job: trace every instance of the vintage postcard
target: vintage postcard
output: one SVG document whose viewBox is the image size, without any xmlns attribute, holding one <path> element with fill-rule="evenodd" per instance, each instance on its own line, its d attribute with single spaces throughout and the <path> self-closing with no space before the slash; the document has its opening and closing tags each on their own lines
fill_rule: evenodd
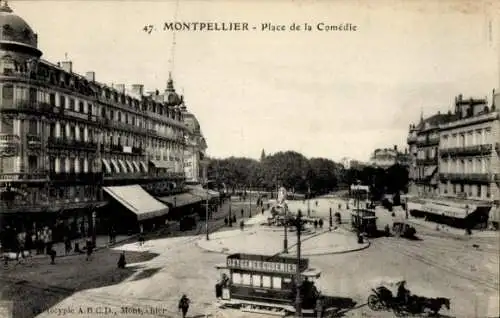
<svg viewBox="0 0 500 318">
<path fill-rule="evenodd" d="M 398 1 L 214 0 L 84 1 L 0 0 L 0 317 L 30 318 L 73 317 L 219 317 L 223 318 L 304 317 L 499 317 L 500 112 L 500 2 L 493 0 Z"/>
</svg>

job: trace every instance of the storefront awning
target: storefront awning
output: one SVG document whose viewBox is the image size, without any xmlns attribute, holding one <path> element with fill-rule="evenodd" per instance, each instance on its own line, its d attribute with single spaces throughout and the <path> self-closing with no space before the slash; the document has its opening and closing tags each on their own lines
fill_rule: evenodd
<svg viewBox="0 0 500 318">
<path fill-rule="evenodd" d="M 186 188 L 189 189 L 190 193 L 201 198 L 202 200 L 206 200 L 208 194 L 209 201 L 211 199 L 217 198 L 219 197 L 219 193 L 216 191 L 210 190 L 209 189 L 207 194 L 207 189 L 202 188 L 201 186 L 191 185 L 187 185 Z"/>
<path fill-rule="evenodd" d="M 164 161 L 150 160 L 150 163 L 156 168 L 165 169 L 169 169 L 173 170 L 173 167 L 171 163 L 167 161 Z"/>
<path fill-rule="evenodd" d="M 443 215 L 448 217 L 464 219 L 471 213 L 476 209 L 468 209 L 460 207 L 441 204 L 431 203 L 428 202 L 422 205 L 423 212 L 439 215 Z"/>
<path fill-rule="evenodd" d="M 120 173 L 120 169 L 119 165 L 115 159 L 111 159 L 111 164 L 115 173 Z"/>
<path fill-rule="evenodd" d="M 150 195 L 139 185 L 131 185 L 127 186 L 123 186 L 103 187 L 104 191 L 125 207 L 130 211 L 137 215 L 138 222 L 139 221 L 167 214 L 169 210 L 167 206 Z"/>
<path fill-rule="evenodd" d="M 141 172 L 141 169 L 138 163 L 134 161 L 132 161 L 132 163 L 137 173 L 138 171 L 138 173 Z"/>
<path fill-rule="evenodd" d="M 159 197 L 158 200 L 168 204 L 173 207 L 180 207 L 196 203 L 203 201 L 201 197 L 193 195 L 192 193 L 187 192 L 181 194 L 164 197 Z"/>
<path fill-rule="evenodd" d="M 131 162 L 128 160 L 125 161 L 125 162 L 128 168 L 128 171 L 132 173 L 138 172 L 140 171 L 135 171 L 135 169 Z"/>
<path fill-rule="evenodd" d="M 426 178 L 428 178 L 432 177 L 437 170 L 438 167 L 436 166 L 428 166 L 430 167 L 425 167 L 424 174 Z"/>
<path fill-rule="evenodd" d="M 146 163 L 142 161 L 139 162 L 142 169 L 142 172 L 147 173 L 148 171 L 148 167 Z"/>
<path fill-rule="evenodd" d="M 105 173 L 112 173 L 112 171 L 109 161 L 107 159 L 103 159 L 101 160 L 103 165 L 104 169 L 103 169 Z"/>
<path fill-rule="evenodd" d="M 127 167 L 124 161 L 122 160 L 118 160 L 118 161 L 120 165 L 121 170 L 123 173 L 127 173 L 128 171 Z"/>
</svg>

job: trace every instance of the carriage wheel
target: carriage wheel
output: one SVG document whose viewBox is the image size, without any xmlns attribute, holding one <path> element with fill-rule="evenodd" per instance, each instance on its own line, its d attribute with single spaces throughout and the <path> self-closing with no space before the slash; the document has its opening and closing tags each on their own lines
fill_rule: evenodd
<svg viewBox="0 0 500 318">
<path fill-rule="evenodd" d="M 382 309 L 382 305 L 378 297 L 377 296 L 372 294 L 372 295 L 369 296 L 367 302 L 368 306 L 371 310 L 378 311 Z"/>
<path fill-rule="evenodd" d="M 400 308 L 396 307 L 393 310 L 396 317 L 405 317 L 406 315 L 405 311 Z"/>
</svg>

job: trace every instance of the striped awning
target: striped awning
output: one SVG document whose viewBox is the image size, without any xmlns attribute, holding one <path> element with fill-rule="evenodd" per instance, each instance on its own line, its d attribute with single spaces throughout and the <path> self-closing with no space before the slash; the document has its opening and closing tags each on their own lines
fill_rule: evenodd
<svg viewBox="0 0 500 318">
<path fill-rule="evenodd" d="M 128 171 L 127 167 L 124 161 L 122 160 L 118 160 L 119 164 L 120 164 L 121 170 L 123 173 L 127 173 Z"/>
<path fill-rule="evenodd" d="M 115 173 L 120 173 L 120 168 L 118 163 L 115 159 L 111 159 L 111 164 Z"/>
<path fill-rule="evenodd" d="M 125 162 L 128 168 L 128 171 L 132 173 L 138 172 L 139 171 L 135 171 L 135 169 L 131 162 L 128 160 L 125 161 Z"/>
<path fill-rule="evenodd" d="M 138 163 L 134 161 L 132 161 L 132 163 L 136 171 L 137 172 L 141 172 L 141 169 Z"/>
<path fill-rule="evenodd" d="M 111 166 L 108 160 L 106 159 L 101 159 L 104 169 L 104 172 L 107 173 L 112 173 L 112 172 Z"/>
<path fill-rule="evenodd" d="M 142 171 L 146 173 L 148 172 L 148 167 L 146 163 L 142 161 L 139 162 L 141 167 L 142 167 Z"/>
<path fill-rule="evenodd" d="M 155 168 L 168 169 L 173 169 L 173 165 L 170 162 L 166 161 L 150 160 L 150 162 Z"/>
<path fill-rule="evenodd" d="M 138 221 L 140 221 L 167 214 L 169 210 L 167 206 L 150 195 L 139 185 L 130 185 L 128 186 L 123 186 L 103 187 L 104 191 L 130 211 L 136 214 Z"/>
</svg>

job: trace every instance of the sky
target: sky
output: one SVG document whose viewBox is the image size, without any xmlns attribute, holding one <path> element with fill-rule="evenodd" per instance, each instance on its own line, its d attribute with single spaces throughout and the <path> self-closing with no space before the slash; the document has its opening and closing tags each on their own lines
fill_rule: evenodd
<svg viewBox="0 0 500 318">
<path fill-rule="evenodd" d="M 169 71 L 173 77 L 176 90 L 184 95 L 187 107 L 198 119 L 208 145 L 207 154 L 214 157 L 243 156 L 258 158 L 263 148 L 267 154 L 289 150 L 299 151 L 307 157 L 323 157 L 336 160 L 346 157 L 367 161 L 374 148 L 405 147 L 409 124 L 418 121 L 422 112 L 424 116 L 453 109 L 453 99 L 457 95 L 491 98 L 492 89 L 499 89 L 500 59 L 499 55 L 500 27 L 498 7 L 490 7 L 486 1 L 376 1 L 376 5 L 363 1 L 144 1 L 18 1 L 8 2 L 14 12 L 24 18 L 37 34 L 44 59 L 55 62 L 64 60 L 67 55 L 77 73 L 96 71 L 96 80 L 108 84 L 144 84 L 146 90 L 165 89 Z M 247 22 L 252 30 L 236 32 L 180 31 L 174 34 L 162 29 L 164 22 Z M 347 24 L 356 25 L 357 31 L 318 31 L 315 26 L 322 22 L 329 25 Z M 313 31 L 289 31 L 288 27 L 294 22 L 300 25 L 307 23 L 313 27 Z M 287 31 L 261 31 L 263 23 L 286 26 Z M 153 25 L 156 29 L 149 34 L 142 29 L 146 25 Z"/>
</svg>

